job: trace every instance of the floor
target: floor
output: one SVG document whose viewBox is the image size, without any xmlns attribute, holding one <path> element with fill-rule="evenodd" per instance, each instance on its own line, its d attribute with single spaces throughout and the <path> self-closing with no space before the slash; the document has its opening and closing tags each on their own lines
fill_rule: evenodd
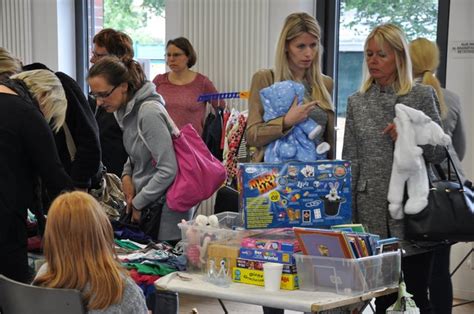
<svg viewBox="0 0 474 314">
<path fill-rule="evenodd" d="M 199 297 L 188 295 L 180 294 L 180 314 L 191 314 L 193 307 L 197 309 L 199 314 L 223 314 L 224 312 L 217 299 Z M 240 303 L 228 301 L 224 301 L 224 304 L 227 309 L 229 314 L 239 313 L 254 314 L 259 314 L 263 313 L 261 306 Z M 474 314 L 474 303 L 469 303 L 471 304 L 454 307 L 452 314 Z M 303 314 L 299 312 L 286 310 L 284 314 Z M 364 314 L 369 314 L 373 312 L 369 309 L 364 310 Z M 465 301 L 459 300 L 455 300 L 454 305 Z"/>
</svg>

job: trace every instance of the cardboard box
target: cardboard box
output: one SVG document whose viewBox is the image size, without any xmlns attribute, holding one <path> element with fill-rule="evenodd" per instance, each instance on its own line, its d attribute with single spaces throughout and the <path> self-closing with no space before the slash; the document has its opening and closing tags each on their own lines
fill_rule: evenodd
<svg viewBox="0 0 474 314">
<path fill-rule="evenodd" d="M 237 246 L 229 245 L 221 243 L 213 243 L 209 245 L 207 252 L 207 260 L 206 271 L 210 271 L 209 270 L 211 266 L 211 260 L 214 264 L 214 267 L 219 267 L 219 265 L 223 260 L 226 264 L 226 268 L 230 271 L 228 271 L 229 277 L 231 276 L 231 270 L 237 266 L 237 260 L 239 253 L 239 247 Z"/>
<path fill-rule="evenodd" d="M 234 282 L 249 284 L 261 286 L 264 286 L 264 278 L 263 271 L 247 269 L 243 268 L 235 267 L 232 272 L 232 278 Z M 289 290 L 294 290 L 298 289 L 298 274 L 282 274 L 281 278 L 281 282 L 280 289 Z"/>
<path fill-rule="evenodd" d="M 263 163 L 244 163 L 239 165 L 238 185 L 240 194 L 239 206 L 243 216 L 245 229 L 294 227 L 298 226 L 307 227 L 327 227 L 333 225 L 348 223 L 352 222 L 351 195 L 351 169 L 349 161 L 337 160 L 326 160 L 313 162 Z"/>
<path fill-rule="evenodd" d="M 261 232 L 251 236 L 243 238 L 241 242 L 241 246 L 247 248 L 272 249 L 274 250 L 290 252 L 297 252 L 301 250 L 297 239 L 293 231 L 293 228 L 277 228 L 273 229 L 266 229 Z"/>
<path fill-rule="evenodd" d="M 260 249 L 246 248 L 240 248 L 239 257 L 245 259 L 267 262 L 272 262 L 286 264 L 295 264 L 295 260 L 294 260 L 292 252 L 279 251 L 273 250 Z"/>
<path fill-rule="evenodd" d="M 266 262 L 260 261 L 251 260 L 247 259 L 239 258 L 237 260 L 237 267 L 242 268 L 258 270 L 263 271 L 263 264 Z M 283 264 L 283 267 L 282 272 L 288 274 L 295 274 L 297 273 L 296 264 Z"/>
</svg>

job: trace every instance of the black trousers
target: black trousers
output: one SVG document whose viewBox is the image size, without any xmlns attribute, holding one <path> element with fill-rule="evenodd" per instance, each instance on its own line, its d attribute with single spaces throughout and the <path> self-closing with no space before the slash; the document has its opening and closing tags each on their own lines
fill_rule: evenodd
<svg viewBox="0 0 474 314">
<path fill-rule="evenodd" d="M 266 314 L 282 314 L 284 313 L 284 309 L 280 309 L 268 307 L 263 306 L 262 309 L 263 307 L 263 313 Z"/>
<path fill-rule="evenodd" d="M 431 307 L 428 295 L 428 287 L 430 280 L 433 257 L 433 251 L 429 251 L 424 253 L 403 257 L 402 260 L 402 270 L 404 275 L 404 279 L 408 292 L 413 295 L 413 299 L 420 310 L 420 314 L 426 314 L 431 313 Z M 392 294 L 376 298 L 375 302 L 377 314 L 385 314 L 388 307 L 395 303 L 398 295 L 396 292 Z"/>
<path fill-rule="evenodd" d="M 431 280 L 429 284 L 430 301 L 434 314 L 448 314 L 452 313 L 453 293 L 450 271 L 450 255 L 451 245 L 447 245 L 439 248 L 435 249 L 433 259 L 433 264 L 431 276 Z"/>
</svg>

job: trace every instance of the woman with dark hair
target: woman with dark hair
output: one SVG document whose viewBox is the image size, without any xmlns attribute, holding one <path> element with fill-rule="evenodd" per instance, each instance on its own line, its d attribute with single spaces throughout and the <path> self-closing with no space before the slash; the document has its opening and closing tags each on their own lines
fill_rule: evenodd
<svg viewBox="0 0 474 314">
<path fill-rule="evenodd" d="M 98 61 L 90 70 L 88 76 L 88 82 L 91 88 L 90 96 L 96 99 L 97 104 L 109 113 L 113 112 L 123 132 L 123 140 L 124 146 L 129 156 L 125 165 L 121 177 L 127 204 L 127 213 L 132 212 L 132 220 L 138 222 L 143 209 L 163 200 L 169 187 L 175 178 L 177 171 L 177 165 L 169 128 L 169 123 L 173 123 L 165 110 L 161 96 L 156 93 L 154 84 L 146 80 L 145 75 L 140 65 L 134 59 L 124 63 L 115 57 L 107 56 Z M 181 232 L 177 225 L 183 219 L 187 220 L 191 219 L 192 211 L 180 212 L 172 211 L 164 203 L 158 234 L 150 235 L 155 239 L 174 243 L 181 239 Z"/>
<path fill-rule="evenodd" d="M 179 37 L 168 41 L 166 47 L 166 63 L 170 71 L 156 76 L 153 81 L 156 86 L 156 90 L 164 99 L 166 103 L 166 109 L 179 128 L 182 128 L 185 124 L 191 123 L 197 132 L 202 136 L 206 110 L 205 102 L 198 102 L 198 97 L 203 94 L 208 94 L 217 93 L 215 86 L 207 77 L 190 69 L 196 64 L 197 56 L 195 51 L 189 40 L 183 37 Z M 226 106 L 224 102 L 215 100 L 210 102 L 214 108 Z"/>
<path fill-rule="evenodd" d="M 89 98 L 89 103 L 94 114 L 99 128 L 99 135 L 102 153 L 102 162 L 108 172 L 116 174 L 118 177 L 122 173 L 124 164 L 128 156 L 123 146 L 122 139 L 122 132 L 113 114 L 107 112 L 102 108 L 96 104 L 95 99 Z M 93 39 L 93 45 L 92 56 L 90 61 L 93 65 L 105 56 L 115 56 L 121 60 L 130 60 L 134 59 L 133 41 L 128 35 L 120 31 L 110 28 L 105 28 L 95 35 Z"/>
</svg>

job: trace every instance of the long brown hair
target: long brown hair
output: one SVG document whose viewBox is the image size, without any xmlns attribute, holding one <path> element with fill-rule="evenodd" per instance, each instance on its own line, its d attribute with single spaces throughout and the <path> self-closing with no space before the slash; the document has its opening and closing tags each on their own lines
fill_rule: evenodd
<svg viewBox="0 0 474 314">
<path fill-rule="evenodd" d="M 100 204 L 90 195 L 83 192 L 76 191 L 63 194 L 56 198 L 49 209 L 44 239 L 44 251 L 47 264 L 47 272 L 35 279 L 33 284 L 46 287 L 76 289 L 81 291 L 86 305 L 89 310 L 104 309 L 113 304 L 119 303 L 122 299 L 125 284 L 124 279 L 126 274 L 116 259 L 113 246 L 113 231 L 110 223 Z"/>
</svg>

